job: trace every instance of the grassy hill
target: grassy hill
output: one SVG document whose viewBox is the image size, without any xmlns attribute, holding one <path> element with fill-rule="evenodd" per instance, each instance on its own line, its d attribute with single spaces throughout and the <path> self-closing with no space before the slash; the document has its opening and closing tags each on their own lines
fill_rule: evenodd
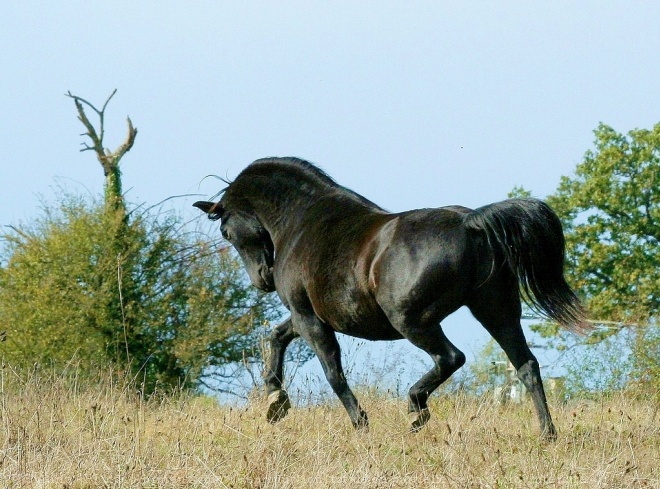
<svg viewBox="0 0 660 489">
<path fill-rule="evenodd" d="M 185 394 L 141 399 L 130 382 L 116 381 L 109 375 L 88 386 L 73 374 L 63 377 L 42 373 L 20 374 L 5 365 L 1 372 L 0 487 L 15 488 L 197 488 L 406 488 L 415 487 L 466 488 L 554 487 L 567 488 L 660 487 L 660 418 L 658 403 L 619 394 L 594 401 L 575 401 L 550 406 L 560 433 L 557 443 L 542 443 L 530 400 L 522 405 L 499 406 L 490 396 L 475 398 L 464 395 L 434 397 L 430 405 L 433 418 L 419 434 L 407 434 L 406 404 L 403 400 L 362 392 L 359 396 L 371 419 L 369 432 L 354 432 L 344 411 L 338 403 L 294 408 L 282 422 L 271 427 L 264 419 L 265 401 L 256 397 L 245 407 L 221 406 L 213 399 Z"/>
</svg>

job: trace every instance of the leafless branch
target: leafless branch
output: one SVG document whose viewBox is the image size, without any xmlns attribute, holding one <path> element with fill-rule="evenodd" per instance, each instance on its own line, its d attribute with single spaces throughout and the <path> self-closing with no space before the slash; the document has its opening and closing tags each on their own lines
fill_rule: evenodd
<svg viewBox="0 0 660 489">
<path fill-rule="evenodd" d="M 87 130 L 87 132 L 80 135 L 89 137 L 92 143 L 83 142 L 81 151 L 86 151 L 91 150 L 95 152 L 99 161 L 103 168 L 106 176 L 114 170 L 125 153 L 131 149 L 134 143 L 137 133 L 137 129 L 133 125 L 131 119 L 127 116 L 128 132 L 126 140 L 113 152 L 103 147 L 104 131 L 105 131 L 104 124 L 105 111 L 108 104 L 117 91 L 116 88 L 107 99 L 100 110 L 88 101 L 78 96 L 74 95 L 69 91 L 66 96 L 73 99 L 78 113 L 78 117 Z M 99 118 L 99 131 L 97 132 L 94 126 L 89 120 L 85 112 L 84 106 L 87 106 L 97 114 Z"/>
<path fill-rule="evenodd" d="M 113 153 L 116 155 L 117 161 L 127 152 L 131 149 L 134 143 L 135 137 L 137 133 L 137 129 L 133 125 L 131 119 L 127 116 L 128 133 L 125 142 Z"/>
<path fill-rule="evenodd" d="M 153 209 L 162 205 L 166 202 L 170 200 L 181 198 L 186 198 L 195 196 L 196 197 L 202 196 L 205 194 L 200 194 L 194 193 L 196 194 L 186 194 L 176 195 L 170 196 L 164 199 L 159 202 L 148 207 L 142 212 L 142 214 L 146 213 Z"/>
</svg>

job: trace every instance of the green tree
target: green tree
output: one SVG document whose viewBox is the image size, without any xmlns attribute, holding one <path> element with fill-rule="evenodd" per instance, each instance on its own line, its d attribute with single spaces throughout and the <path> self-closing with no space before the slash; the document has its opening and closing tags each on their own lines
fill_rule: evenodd
<svg viewBox="0 0 660 489">
<path fill-rule="evenodd" d="M 590 340 L 599 341 L 623 328 L 630 339 L 629 346 L 633 359 L 630 380 L 657 383 L 660 375 L 660 335 L 658 323 L 660 308 L 660 197 L 660 123 L 651 130 L 641 129 L 633 130 L 624 135 L 601 123 L 595 131 L 595 148 L 587 152 L 572 177 L 563 177 L 555 194 L 548 198 L 548 203 L 558 212 L 564 223 L 566 237 L 569 279 L 585 299 L 593 319 L 605 327 Z"/>
<path fill-rule="evenodd" d="M 205 239 L 201 232 L 192 230 L 173 214 L 142 212 L 126 203 L 122 194 L 119 161 L 130 148 L 137 133 L 130 122 L 128 141 L 113 153 L 102 148 L 103 128 L 97 133 L 84 115 L 81 99 L 74 97 L 80 118 L 94 144 L 86 147 L 112 163 L 103 166 L 106 178 L 104 199 L 101 203 L 68 193 L 61 194 L 55 206 L 44 205 L 43 215 L 30 223 L 14 227 L 2 235 L 3 245 L 0 251 L 0 327 L 3 331 L 0 352 L 4 360 L 18 367 L 39 364 L 61 368 L 73 360 L 86 372 L 111 364 L 139 379 L 146 393 L 162 388 L 207 386 L 220 389 L 223 385 L 214 382 L 228 364 L 254 359 L 259 356 L 258 343 L 266 322 L 279 315 L 273 297 L 259 294 L 247 284 L 238 261 L 224 242 Z M 106 104 L 98 113 L 103 121 Z"/>
<path fill-rule="evenodd" d="M 625 135 L 620 134 L 602 123 L 596 130 L 595 150 L 587 151 L 573 178 L 563 177 L 556 193 L 547 200 L 562 217 L 565 223 L 570 261 L 569 273 L 575 285 L 585 294 L 592 312 L 600 319 L 624 322 L 640 322 L 647 323 L 657 316 L 660 308 L 660 276 L 657 272 L 660 265 L 660 123 L 651 130 L 634 130 Z"/>
</svg>

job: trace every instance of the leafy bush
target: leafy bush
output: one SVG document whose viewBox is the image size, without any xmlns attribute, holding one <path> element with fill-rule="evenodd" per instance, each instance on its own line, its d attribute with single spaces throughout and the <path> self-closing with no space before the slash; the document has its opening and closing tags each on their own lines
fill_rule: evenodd
<svg viewBox="0 0 660 489">
<path fill-rule="evenodd" d="M 127 213 L 63 192 L 56 207 L 45 206 L 42 215 L 29 224 L 14 227 L 2 236 L 4 243 L 0 251 L 0 326 L 4 331 L 0 351 L 5 361 L 17 366 L 30 366 L 36 363 L 62 367 L 73 359 L 88 371 L 109 362 L 141 378 L 145 392 L 153 392 L 156 388 L 195 387 L 213 377 L 218 367 L 258 357 L 258 337 L 264 330 L 264 323 L 279 315 L 273 298 L 259 294 L 245 282 L 243 272 L 236 258 L 221 242 L 205 240 L 200 232 L 188 230 L 176 215 L 138 215 L 136 208 Z"/>
</svg>

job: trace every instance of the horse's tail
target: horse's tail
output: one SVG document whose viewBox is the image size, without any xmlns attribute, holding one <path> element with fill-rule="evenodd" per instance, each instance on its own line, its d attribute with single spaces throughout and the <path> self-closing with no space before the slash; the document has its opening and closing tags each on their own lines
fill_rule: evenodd
<svg viewBox="0 0 660 489">
<path fill-rule="evenodd" d="M 585 333 L 594 327 L 585 319 L 585 311 L 576 295 L 564 278 L 565 244 L 561 222 L 558 217 L 548 205 L 537 199 L 526 198 L 524 199 L 511 199 L 481 207 L 468 214 L 465 219 L 467 226 L 484 232 L 495 257 L 502 256 L 522 286 L 526 300 L 532 308 L 570 330 L 580 333 Z"/>
</svg>

